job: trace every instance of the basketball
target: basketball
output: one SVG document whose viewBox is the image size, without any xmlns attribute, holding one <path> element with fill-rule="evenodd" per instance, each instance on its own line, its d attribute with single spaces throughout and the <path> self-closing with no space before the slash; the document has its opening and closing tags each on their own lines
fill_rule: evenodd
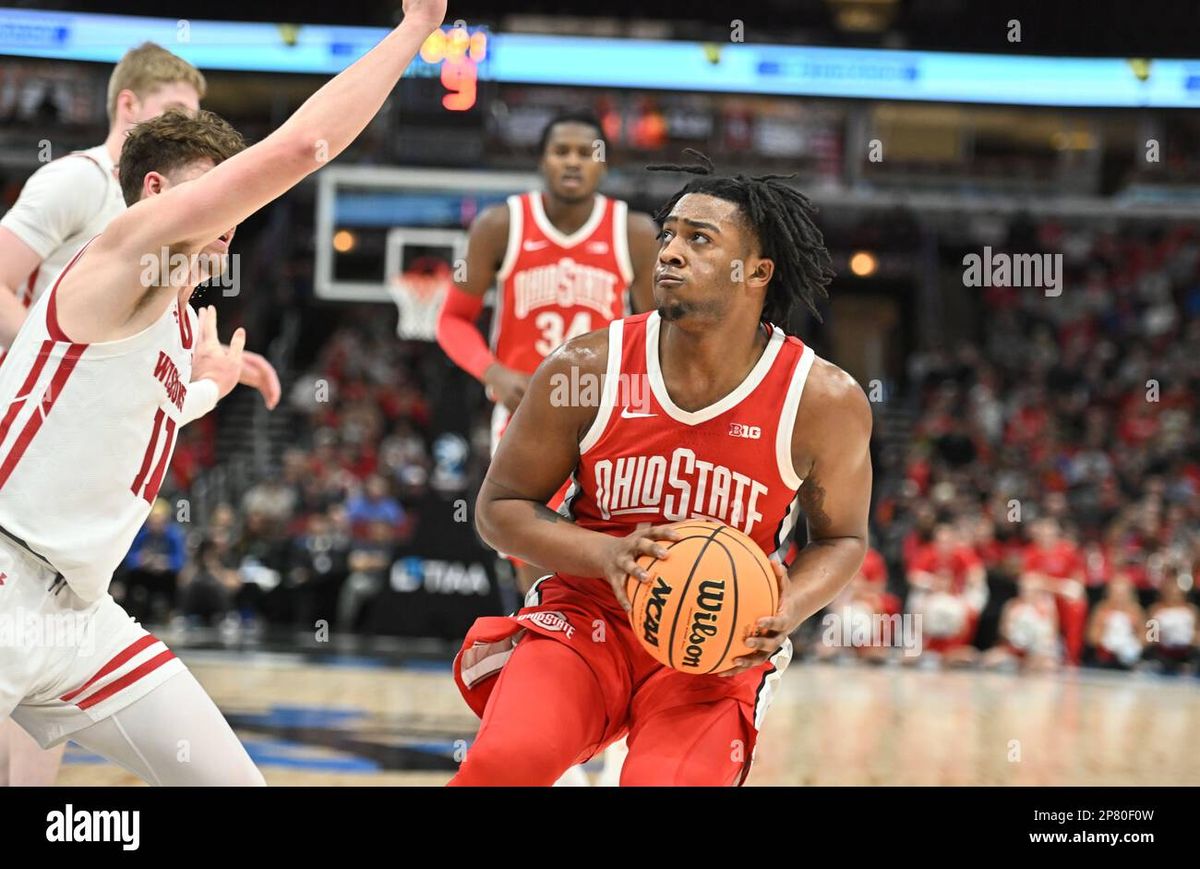
<svg viewBox="0 0 1200 869">
<path fill-rule="evenodd" d="M 661 663 L 682 672 L 701 674 L 718 673 L 731 668 L 735 658 L 754 652 L 743 641 L 754 634 L 758 619 L 776 614 L 781 591 L 774 571 L 765 553 L 750 538 L 730 526 L 710 521 L 685 521 L 672 525 L 682 536 L 678 541 L 658 541 L 671 555 L 665 561 L 645 554 L 637 562 L 651 575 L 644 584 L 629 576 L 626 588 L 632 607 L 629 615 L 636 635 L 648 653 Z"/>
</svg>

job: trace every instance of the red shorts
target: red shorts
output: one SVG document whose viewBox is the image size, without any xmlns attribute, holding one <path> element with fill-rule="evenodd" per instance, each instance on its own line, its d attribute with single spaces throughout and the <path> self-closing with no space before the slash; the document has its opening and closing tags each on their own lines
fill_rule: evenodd
<svg viewBox="0 0 1200 869">
<path fill-rule="evenodd" d="M 585 662 L 599 688 L 593 720 L 604 720 L 604 726 L 595 730 L 601 737 L 574 761 L 580 763 L 627 735 L 631 759 L 658 737 L 684 743 L 722 716 L 720 726 L 730 729 L 729 738 L 712 736 L 711 742 L 720 757 L 686 760 L 718 770 L 728 766 L 731 743 L 738 764 L 722 784 L 742 784 L 749 771 L 759 728 L 792 654 L 790 640 L 767 662 L 732 678 L 682 673 L 658 663 L 643 648 L 615 597 L 610 604 L 575 588 L 555 573 L 538 581 L 526 598 L 527 606 L 511 617 L 487 617 L 476 620 L 454 662 L 454 676 L 465 701 L 483 719 L 499 674 L 519 644 L 547 638 L 570 648 Z M 527 692 L 532 727 L 541 708 L 551 703 L 552 688 L 522 682 L 520 690 Z M 672 723 L 668 732 L 656 726 L 668 718 Z M 662 735 L 647 738 L 639 748 L 639 733 Z"/>
</svg>

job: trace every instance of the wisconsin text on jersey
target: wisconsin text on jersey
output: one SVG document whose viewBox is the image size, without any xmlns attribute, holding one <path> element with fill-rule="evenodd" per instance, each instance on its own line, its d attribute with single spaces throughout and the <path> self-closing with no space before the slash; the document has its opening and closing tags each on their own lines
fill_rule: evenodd
<svg viewBox="0 0 1200 869">
<path fill-rule="evenodd" d="M 182 410 L 187 391 L 177 368 L 166 352 L 160 350 L 154 371 L 154 377 L 164 385 L 169 399 L 177 409 Z"/>
</svg>

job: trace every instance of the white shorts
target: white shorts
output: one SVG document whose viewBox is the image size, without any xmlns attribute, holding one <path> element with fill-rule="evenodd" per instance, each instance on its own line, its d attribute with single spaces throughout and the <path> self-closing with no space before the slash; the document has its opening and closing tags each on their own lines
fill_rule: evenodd
<svg viewBox="0 0 1200 869">
<path fill-rule="evenodd" d="M 125 708 L 186 668 L 168 648 L 131 618 L 108 594 L 90 604 L 78 597 L 60 575 L 16 543 L 0 535 L 0 718 L 9 715 L 44 748 L 59 744 L 77 732 Z"/>
</svg>

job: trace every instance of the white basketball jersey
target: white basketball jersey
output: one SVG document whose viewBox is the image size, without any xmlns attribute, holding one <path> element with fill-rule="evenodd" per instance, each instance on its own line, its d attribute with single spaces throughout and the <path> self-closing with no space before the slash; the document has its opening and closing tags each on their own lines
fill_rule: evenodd
<svg viewBox="0 0 1200 869">
<path fill-rule="evenodd" d="M 103 231 L 109 222 L 126 208 L 112 160 L 105 145 L 67 155 L 43 166 L 28 179 L 17 200 L 0 221 L 40 256 L 42 262 L 21 286 L 12 288 L 27 307 L 43 295 L 64 267 L 89 240 Z"/>
<path fill-rule="evenodd" d="M 127 339 L 91 344 L 73 342 L 58 325 L 56 311 L 57 283 L 35 303 L 0 368 L 0 529 L 57 569 L 80 597 L 90 601 L 105 595 L 112 575 L 146 518 L 168 468 L 181 421 L 184 398 L 190 378 L 195 317 L 190 307 L 175 300 L 153 325 Z M 63 275 L 76 264 L 78 256 L 63 271 Z"/>
</svg>

